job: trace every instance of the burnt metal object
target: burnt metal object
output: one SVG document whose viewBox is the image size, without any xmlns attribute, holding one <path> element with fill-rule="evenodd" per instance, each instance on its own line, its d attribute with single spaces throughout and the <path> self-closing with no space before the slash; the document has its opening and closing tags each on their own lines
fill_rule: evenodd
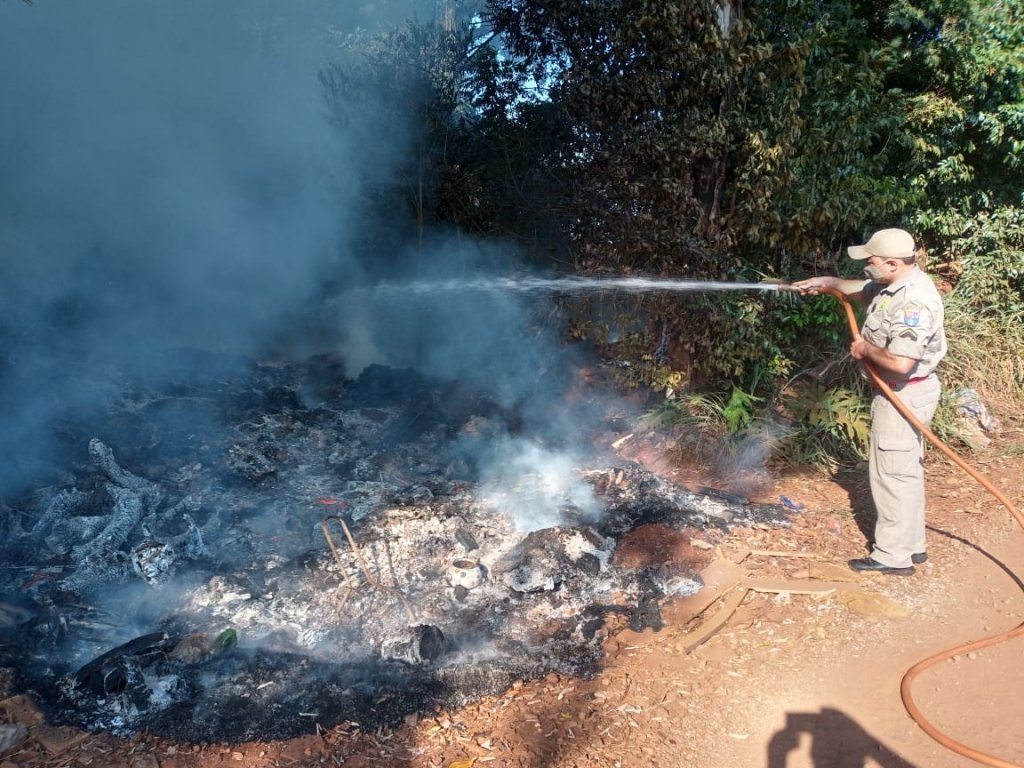
<svg viewBox="0 0 1024 768">
<path fill-rule="evenodd" d="M 459 558 L 453 561 L 448 571 L 447 581 L 452 587 L 460 587 L 467 591 L 479 587 L 485 576 L 485 570 L 478 561 L 467 558 Z"/>
<path fill-rule="evenodd" d="M 462 528 L 455 531 L 455 538 L 465 549 L 467 554 L 479 548 L 479 544 L 469 531 Z"/>
<path fill-rule="evenodd" d="M 713 527 L 727 529 L 732 527 L 764 524 L 776 527 L 789 527 L 792 512 L 780 504 L 759 503 L 715 489 L 705 488 L 695 491 L 670 483 L 636 464 L 615 470 L 593 470 L 582 473 L 583 478 L 596 487 L 605 487 L 606 511 L 597 527 L 601 534 L 616 537 L 641 525 L 652 523 L 661 523 L 677 528 L 700 528 Z M 614 481 L 609 480 L 610 473 L 614 473 Z"/>
<path fill-rule="evenodd" d="M 322 531 L 338 567 L 346 586 L 350 592 L 352 588 L 345 571 L 345 565 L 341 558 L 341 554 L 330 532 L 329 523 L 332 520 L 336 520 L 340 526 L 343 522 L 339 516 L 328 516 L 322 519 L 321 524 Z"/>
<path fill-rule="evenodd" d="M 417 617 L 409 601 L 397 586 L 391 587 L 383 584 L 371 574 L 370 570 L 357 545 L 346 522 L 340 516 L 332 515 L 324 518 L 321 522 L 321 526 L 330 548 L 340 566 L 342 566 L 337 548 L 330 534 L 328 524 L 330 520 L 336 521 L 341 527 L 360 568 L 365 578 L 372 588 L 384 590 L 390 592 L 396 596 L 409 616 L 411 620 L 415 621 Z"/>
<path fill-rule="evenodd" d="M 435 660 L 441 657 L 446 649 L 446 639 L 441 630 L 435 626 L 429 625 L 414 625 L 407 628 L 405 632 L 398 636 L 386 639 L 382 644 L 381 653 L 382 658 L 401 661 L 411 664 L 420 664 Z"/>
<path fill-rule="evenodd" d="M 595 577 L 603 570 L 614 545 L 586 525 L 572 528 L 546 528 L 530 533 L 492 566 L 492 570 L 508 588 L 518 593 L 552 592 L 560 589 L 564 583 L 578 582 Z"/>
<path fill-rule="evenodd" d="M 145 687 L 141 680 L 141 669 L 160 658 L 164 658 L 173 646 L 167 634 L 163 632 L 155 632 L 135 638 L 102 654 L 79 669 L 74 676 L 74 684 L 101 696 L 123 693 L 128 689 Z"/>
<path fill-rule="evenodd" d="M 174 566 L 176 558 L 173 547 L 152 539 L 146 539 L 134 548 L 131 553 L 131 560 L 134 571 L 145 581 L 151 585 L 158 584 Z"/>
<path fill-rule="evenodd" d="M 644 594 L 629 617 L 629 626 L 633 631 L 641 632 L 649 628 L 659 632 L 665 626 L 658 601 L 655 597 L 649 594 Z"/>
</svg>

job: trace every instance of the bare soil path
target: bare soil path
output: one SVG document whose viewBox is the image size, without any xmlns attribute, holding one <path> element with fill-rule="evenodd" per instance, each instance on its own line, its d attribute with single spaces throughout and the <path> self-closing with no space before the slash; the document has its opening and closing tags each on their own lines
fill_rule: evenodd
<svg viewBox="0 0 1024 768">
<path fill-rule="evenodd" d="M 694 543 L 753 583 L 797 588 L 797 593 L 749 590 L 721 627 L 693 651 L 688 647 L 700 628 L 682 608 L 665 611 L 666 628 L 637 634 L 610 626 L 605 667 L 590 681 L 557 676 L 519 684 L 499 698 L 484 699 L 463 709 L 416 717 L 395 731 L 363 733 L 357 727 L 313 728 L 310 736 L 286 742 L 236 744 L 175 744 L 141 734 L 131 739 L 59 732 L 42 739 L 38 728 L 21 747 L 0 756 L 0 767 L 213 768 L 217 766 L 405 766 L 409 768 L 655 766 L 805 768 L 938 768 L 977 765 L 932 741 L 908 716 L 899 698 L 900 678 L 913 663 L 953 645 L 1010 628 L 1024 620 L 1024 534 L 1006 511 L 960 470 L 933 453 L 928 460 L 929 560 L 911 577 L 853 576 L 843 564 L 865 552 L 864 512 L 869 496 L 861 474 L 838 480 L 814 475 L 769 478 L 753 490 L 755 499 L 777 501 L 781 494 L 805 506 L 790 529 L 738 529 L 728 535 L 694 534 Z M 1014 641 L 942 664 L 919 677 L 913 692 L 921 709 L 948 735 L 1012 762 L 1024 764 L 1024 641 Z M 1024 432 L 1014 426 L 976 459 L 981 470 L 1019 505 L 1024 504 Z M 836 591 L 802 595 L 798 585 L 824 582 L 836 581 Z M 31 718 L 8 707 L 0 711 L 5 721 Z M 662 466 L 685 481 L 684 469 Z M 705 611 L 705 621 L 723 601 Z"/>
</svg>

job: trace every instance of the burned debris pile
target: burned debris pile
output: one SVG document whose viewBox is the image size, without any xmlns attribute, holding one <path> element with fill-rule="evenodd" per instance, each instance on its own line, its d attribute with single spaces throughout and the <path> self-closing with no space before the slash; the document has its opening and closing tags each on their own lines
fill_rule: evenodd
<svg viewBox="0 0 1024 768">
<path fill-rule="evenodd" d="M 212 359 L 185 368 L 202 374 L 125 383 L 101 423 L 64 424 L 59 433 L 65 451 L 56 481 L 1 506 L 5 568 L 0 574 L 0 660 L 55 721 L 125 734 L 140 729 L 181 739 L 230 741 L 287 737 L 347 720 L 369 728 L 429 708 L 456 706 L 552 671 L 584 675 L 596 668 L 613 618 L 637 628 L 659 625 L 659 601 L 699 590 L 700 551 L 681 556 L 696 529 L 763 522 L 786 525 L 783 508 L 678 488 L 635 465 L 606 456 L 576 456 L 552 483 L 552 466 L 565 447 L 554 434 L 536 438 L 545 448 L 526 464 L 492 448 L 526 443 L 516 416 L 479 392 L 431 381 L 411 372 L 372 365 L 355 381 L 345 381 L 337 361 L 319 356 L 303 363 L 268 365 Z"/>
</svg>

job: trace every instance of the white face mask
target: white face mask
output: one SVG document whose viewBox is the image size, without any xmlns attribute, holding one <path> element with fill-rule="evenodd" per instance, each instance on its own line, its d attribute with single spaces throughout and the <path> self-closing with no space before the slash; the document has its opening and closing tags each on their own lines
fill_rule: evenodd
<svg viewBox="0 0 1024 768">
<path fill-rule="evenodd" d="M 878 281 L 883 277 L 883 273 L 881 271 L 877 266 L 873 265 L 868 265 L 863 271 L 866 276 L 870 279 L 874 281 Z"/>
</svg>

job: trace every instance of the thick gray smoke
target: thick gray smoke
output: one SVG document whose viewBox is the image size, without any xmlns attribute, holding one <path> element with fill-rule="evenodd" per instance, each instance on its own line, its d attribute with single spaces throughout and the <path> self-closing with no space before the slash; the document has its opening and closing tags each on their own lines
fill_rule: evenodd
<svg viewBox="0 0 1024 768">
<path fill-rule="evenodd" d="M 50 0 L 33 4 L 0 1 L 0 401 L 5 432 L 0 448 L 15 461 L 0 461 L 0 493 L 15 488 L 24 469 L 45 456 L 46 439 L 54 421 L 98 407 L 106 393 L 90 388 L 91 373 L 102 365 L 139 365 L 159 349 L 190 346 L 236 354 L 259 354 L 273 340 L 275 354 L 304 338 L 295 322 L 309 313 L 327 279 L 344 286 L 359 283 L 364 270 L 352 238 L 358 220 L 361 178 L 386 179 L 405 152 L 410 131 L 393 121 L 385 132 L 359 121 L 362 108 L 351 108 L 346 126 L 331 118 L 318 73 L 338 55 L 338 43 L 354 30 L 432 17 L 439 5 L 431 0 L 355 4 L 308 0 L 285 3 L 225 1 Z M 385 326 L 364 308 L 346 308 L 343 301 L 318 318 L 338 333 L 324 343 L 345 344 L 356 368 L 374 360 L 402 359 L 411 342 L 422 361 L 422 340 L 402 341 L 405 328 L 386 328 L 390 349 L 376 338 Z M 447 353 L 427 352 L 428 367 L 444 365 Z"/>
<path fill-rule="evenodd" d="M 263 29 L 248 3 L 136 3 L 113 0 L 84 4 L 67 0 L 31 6 L 0 4 L 0 92 L 6 115 L 0 126 L 0 231 L 5 307 L 27 329 L 45 332 L 60 321 L 73 347 L 202 342 L 235 346 L 257 338 L 295 301 L 310 292 L 320 267 L 343 251 L 351 146 L 326 121 L 316 74 L 318 50 L 284 37 L 284 30 Z"/>
</svg>

